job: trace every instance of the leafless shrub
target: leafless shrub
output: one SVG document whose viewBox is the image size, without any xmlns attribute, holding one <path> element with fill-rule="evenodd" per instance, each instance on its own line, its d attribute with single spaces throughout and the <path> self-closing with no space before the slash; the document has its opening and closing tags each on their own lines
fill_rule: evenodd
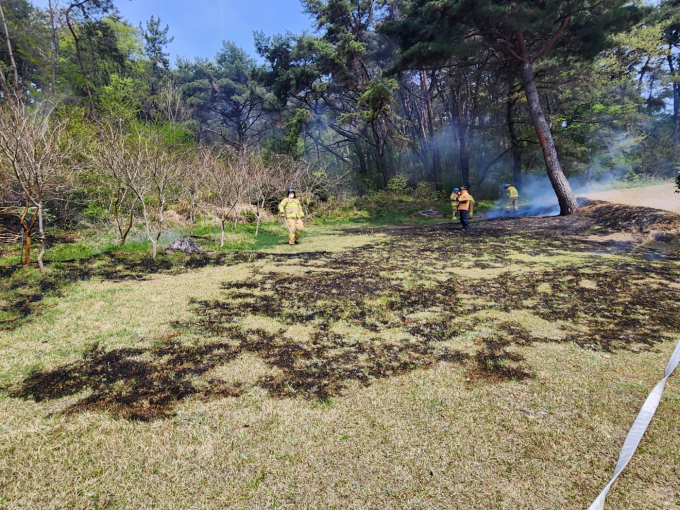
<svg viewBox="0 0 680 510">
<path fill-rule="evenodd" d="M 179 187 L 181 179 L 181 171 L 187 159 L 187 151 L 177 143 L 168 141 L 162 134 L 154 130 L 143 130 L 137 127 L 131 135 L 131 152 L 130 165 L 124 168 L 127 184 L 137 198 L 141 206 L 145 229 L 147 237 L 152 244 L 152 257 L 157 258 L 158 244 L 161 235 L 165 219 L 164 214 L 169 203 L 179 195 Z"/>
<path fill-rule="evenodd" d="M 41 242 L 41 249 L 38 259 L 39 266 L 44 272 L 43 259 L 46 248 L 46 239 L 44 227 L 44 205 L 46 198 L 59 192 L 68 184 L 76 169 L 71 159 L 74 153 L 74 139 L 66 134 L 67 120 L 60 119 L 52 115 L 52 111 L 36 107 L 28 111 L 20 102 L 7 102 L 0 107 L 0 156 L 19 192 L 23 208 L 20 219 L 20 223 L 25 235 L 24 263 L 29 265 L 32 234 L 37 224 Z"/>
<path fill-rule="evenodd" d="M 320 209 L 320 203 L 336 203 L 331 199 L 336 196 L 348 180 L 348 172 L 333 173 L 329 171 L 327 165 L 297 160 L 285 156 L 278 164 L 286 166 L 285 177 L 287 184 L 295 188 L 305 211 L 309 211 L 312 206 Z"/>
<path fill-rule="evenodd" d="M 234 218 L 234 226 L 236 226 L 238 219 L 236 207 L 247 193 L 251 185 L 247 167 L 243 163 L 236 151 L 229 149 L 219 150 L 211 149 L 210 164 L 205 167 L 206 171 L 203 183 L 207 197 L 207 202 L 214 207 L 215 223 L 219 220 L 221 227 L 221 239 L 220 246 L 224 247 L 225 237 L 225 225 L 230 216 Z"/>
<path fill-rule="evenodd" d="M 95 171 L 95 177 L 98 187 L 109 201 L 113 212 L 120 238 L 120 246 L 124 245 L 128 235 L 133 226 L 135 210 L 139 204 L 139 199 L 129 185 L 131 176 L 135 174 L 140 165 L 140 152 L 135 151 L 121 121 L 117 120 L 102 121 L 96 142 L 87 154 L 87 158 Z"/>
<path fill-rule="evenodd" d="M 249 168 L 248 174 L 250 178 L 251 184 L 250 188 L 251 200 L 256 206 L 256 229 L 255 236 L 259 235 L 259 229 L 263 210 L 269 202 L 282 193 L 286 186 L 286 166 L 280 158 L 272 160 L 266 161 L 259 155 L 254 153 L 243 155 L 243 161 Z"/>
<path fill-rule="evenodd" d="M 170 82 L 166 82 L 161 86 L 156 100 L 159 114 L 162 120 L 170 121 L 176 123 L 181 123 L 186 121 L 190 118 L 191 112 L 186 106 L 186 104 L 182 99 L 181 91 L 174 85 Z"/>
<path fill-rule="evenodd" d="M 186 164 L 183 169 L 181 183 L 180 181 L 182 199 L 189 204 L 190 235 L 193 235 L 196 221 L 196 212 L 201 202 L 205 196 L 205 185 L 206 177 L 211 168 L 214 163 L 214 157 L 213 152 L 209 147 L 199 146 L 187 155 Z"/>
</svg>

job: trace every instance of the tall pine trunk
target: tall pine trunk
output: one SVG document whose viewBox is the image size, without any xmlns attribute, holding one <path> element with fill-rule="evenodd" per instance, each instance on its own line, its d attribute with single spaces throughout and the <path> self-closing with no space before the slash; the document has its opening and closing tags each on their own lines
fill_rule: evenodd
<svg viewBox="0 0 680 510">
<path fill-rule="evenodd" d="M 672 82 L 673 100 L 673 134 L 676 144 L 680 138 L 680 84 L 675 81 Z M 672 53 L 672 47 L 670 47 L 667 59 L 669 64 L 670 74 L 672 78 L 676 78 L 676 69 L 674 63 L 674 57 Z"/>
<path fill-rule="evenodd" d="M 673 83 L 673 110 L 674 132 L 674 136 L 676 140 L 680 139 L 680 84 L 676 83 Z"/>
<path fill-rule="evenodd" d="M 469 122 L 464 126 L 460 124 L 457 126 L 459 155 L 459 164 L 463 185 L 470 189 L 470 168 L 471 146 L 471 136 Z"/>
<path fill-rule="evenodd" d="M 558 199 L 560 210 L 560 215 L 569 215 L 574 213 L 579 209 L 576 199 L 559 161 L 551 131 L 543 113 L 535 81 L 535 77 L 532 62 L 527 59 L 522 65 L 522 73 L 524 81 L 524 88 L 530 112 L 544 156 L 548 176 Z"/>
<path fill-rule="evenodd" d="M 91 110 L 94 111 L 94 106 L 93 99 L 86 70 L 83 62 L 80 43 L 80 39 L 77 35 L 72 23 L 70 15 L 70 10 L 65 10 L 67 26 L 73 38 L 76 51 L 76 54 L 82 76 L 90 105 Z"/>
<path fill-rule="evenodd" d="M 364 153 L 362 148 L 361 143 L 358 139 L 354 137 L 353 142 L 355 146 L 357 157 L 359 165 L 360 173 L 363 176 L 368 177 L 368 171 L 367 167 Z"/>
<path fill-rule="evenodd" d="M 375 158 L 377 170 L 382 177 L 384 190 L 387 186 L 391 177 L 384 151 L 384 140 L 376 125 L 376 121 L 371 122 L 371 130 L 374 140 Z"/>
<path fill-rule="evenodd" d="M 521 161 L 521 147 L 517 136 L 516 125 L 514 118 L 514 107 L 517 101 L 510 97 L 509 96 L 507 103 L 507 119 L 508 129 L 512 147 L 511 151 L 513 158 L 513 183 L 516 188 L 521 188 L 522 184 Z"/>
<path fill-rule="evenodd" d="M 435 181 L 436 190 L 441 191 L 440 162 L 438 141 L 436 134 L 434 113 L 432 97 L 430 86 L 429 79 L 425 70 L 421 71 L 421 79 L 423 91 L 426 102 L 427 122 L 428 132 L 432 154 L 432 174 Z"/>
</svg>

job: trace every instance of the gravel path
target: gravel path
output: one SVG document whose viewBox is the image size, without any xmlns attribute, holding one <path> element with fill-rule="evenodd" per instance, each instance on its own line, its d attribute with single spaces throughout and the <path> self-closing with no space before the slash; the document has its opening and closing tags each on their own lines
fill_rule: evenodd
<svg viewBox="0 0 680 510">
<path fill-rule="evenodd" d="M 601 200 L 619 204 L 647 207 L 671 211 L 680 214 L 680 193 L 675 193 L 676 187 L 674 183 L 639 188 L 623 189 L 592 193 L 583 195 L 594 200 Z"/>
</svg>

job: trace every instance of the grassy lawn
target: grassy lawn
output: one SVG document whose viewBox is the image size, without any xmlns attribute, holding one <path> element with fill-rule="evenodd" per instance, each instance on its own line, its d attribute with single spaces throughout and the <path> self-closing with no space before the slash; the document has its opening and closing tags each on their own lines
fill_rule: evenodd
<svg viewBox="0 0 680 510">
<path fill-rule="evenodd" d="M 401 210 L 376 208 L 362 217 L 312 222 L 301 246 L 288 247 L 281 227 L 269 223 L 256 241 L 246 230 L 230 234 L 228 249 L 191 257 L 164 254 L 154 263 L 143 255 L 141 241 L 122 251 L 86 239 L 54 251 L 45 278 L 28 268 L 2 276 L 0 340 L 0 508 L 520 508 L 525 509 L 586 508 L 609 479 L 624 438 L 646 396 L 660 378 L 680 329 L 680 268 L 676 257 L 650 257 L 647 248 L 593 236 L 565 235 L 552 231 L 478 229 L 467 236 L 442 224 L 450 220 L 429 220 L 412 215 L 424 205 L 405 202 Z M 610 493 L 608 509 L 680 508 L 680 385 L 674 376 L 639 451 Z M 196 231 L 202 241 L 213 234 L 210 225 Z M 419 227 L 399 231 L 379 227 L 394 224 Z"/>
</svg>

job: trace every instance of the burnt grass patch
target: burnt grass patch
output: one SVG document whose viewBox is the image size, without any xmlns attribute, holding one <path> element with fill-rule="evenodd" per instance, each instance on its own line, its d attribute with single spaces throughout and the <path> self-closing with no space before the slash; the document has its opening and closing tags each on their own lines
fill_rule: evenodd
<svg viewBox="0 0 680 510">
<path fill-rule="evenodd" d="M 266 257 L 266 254 L 251 252 L 213 253 L 161 255 L 154 261 L 149 255 L 121 252 L 106 252 L 88 257 L 66 261 L 46 263 L 47 273 L 40 276 L 36 269 L 29 272 L 23 270 L 23 266 L 0 267 L 0 314 L 10 314 L 12 318 L 0 320 L 0 331 L 15 328 L 30 316 L 41 310 L 43 298 L 49 296 L 60 296 L 65 288 L 79 281 L 102 280 L 115 282 L 126 281 L 145 281 L 150 275 L 163 274 L 172 275 L 206 267 L 232 265 L 253 261 Z"/>
<path fill-rule="evenodd" d="M 680 330 L 680 292 L 677 285 L 680 269 L 673 261 L 647 261 L 641 248 L 607 241 L 595 242 L 548 232 L 512 233 L 502 230 L 466 235 L 446 229 L 433 229 L 425 234 L 418 230 L 409 235 L 395 235 L 371 245 L 338 254 L 316 253 L 269 256 L 269 264 L 242 281 L 223 283 L 218 299 L 190 301 L 194 319 L 174 324 L 175 333 L 150 347 L 106 350 L 94 345 L 78 362 L 33 374 L 8 390 L 13 397 L 39 401 L 77 395 L 88 389 L 88 394 L 65 409 L 65 413 L 102 410 L 126 419 L 147 420 L 171 417 L 177 404 L 188 398 L 210 399 L 240 395 L 249 389 L 247 384 L 222 380 L 212 372 L 246 354 L 255 355 L 273 370 L 250 384 L 268 391 L 273 398 L 327 399 L 343 393 L 352 384 L 369 385 L 374 381 L 443 363 L 457 363 L 467 371 L 469 380 L 484 383 L 533 378 L 534 370 L 516 349 L 544 342 L 573 342 L 586 350 L 643 352 Z M 534 331 L 518 317 L 530 316 L 559 328 L 559 335 L 545 336 Z M 252 327 L 252 318 L 270 319 L 271 328 Z M 289 333 L 296 324 L 310 333 L 299 338 Z M 467 278 L 468 271 L 495 271 L 483 277 Z M 546 257 L 563 257 L 555 264 L 545 263 Z"/>
<path fill-rule="evenodd" d="M 81 360 L 44 372 L 37 371 L 29 375 L 20 386 L 10 389 L 9 395 L 16 398 L 31 399 L 39 402 L 74 395 L 89 389 L 91 394 L 63 410 L 65 414 L 99 410 L 104 410 L 123 418 L 144 421 L 172 416 L 175 405 L 188 397 L 238 396 L 243 391 L 238 384 L 229 385 L 219 381 L 208 381 L 209 393 L 203 388 L 191 382 L 192 378 L 204 374 L 216 366 L 234 359 L 237 354 L 228 344 L 221 343 L 187 346 L 168 338 L 158 345 L 150 348 L 127 348 L 105 351 L 97 343 L 85 351 Z"/>
</svg>

